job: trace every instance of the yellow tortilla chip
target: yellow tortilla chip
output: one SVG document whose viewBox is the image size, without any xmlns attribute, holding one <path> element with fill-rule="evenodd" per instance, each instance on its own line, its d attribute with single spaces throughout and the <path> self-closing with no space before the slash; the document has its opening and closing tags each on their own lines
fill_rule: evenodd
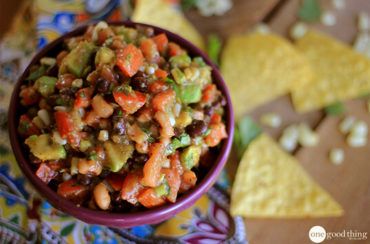
<svg viewBox="0 0 370 244">
<path fill-rule="evenodd" d="M 270 101 L 279 96 L 286 94 L 292 86 L 300 85 L 307 82 L 311 79 L 312 73 L 308 62 L 295 49 L 288 41 L 274 34 L 269 34 L 253 33 L 248 35 L 236 36 L 230 38 L 227 43 L 223 52 L 222 59 L 221 70 L 230 91 L 236 118 L 241 118 L 243 114 L 266 102 Z"/>
<path fill-rule="evenodd" d="M 283 151 L 275 141 L 265 134 L 262 134 L 252 142 L 246 151 L 240 163 L 232 190 L 231 201 L 231 215 L 241 215 L 247 217 L 291 218 L 312 217 L 320 217 L 339 216 L 343 214 L 343 210 L 340 205 L 307 174 L 296 159 L 292 156 Z"/>
<path fill-rule="evenodd" d="M 202 37 L 197 31 L 194 27 L 183 15 L 180 11 L 178 11 L 170 4 L 163 0 L 137 0 L 136 3 L 132 18 L 133 21 L 138 22 L 149 24 L 161 27 L 169 30 L 175 33 L 180 35 L 191 42 L 199 48 L 204 49 L 204 45 Z"/>
<path fill-rule="evenodd" d="M 314 31 L 310 31 L 296 42 L 296 46 L 306 57 L 310 63 L 315 74 L 315 78 L 310 82 L 305 84 L 301 87 L 296 87 L 292 92 L 292 97 L 293 103 L 297 111 L 303 112 L 324 107 L 338 101 L 354 98 L 370 91 L 370 60 L 364 56 L 354 51 L 348 46 L 335 40 L 327 35 Z"/>
</svg>

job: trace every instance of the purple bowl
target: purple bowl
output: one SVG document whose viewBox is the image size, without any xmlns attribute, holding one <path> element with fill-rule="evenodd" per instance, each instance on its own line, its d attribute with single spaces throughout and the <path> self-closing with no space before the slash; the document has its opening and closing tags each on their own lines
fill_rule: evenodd
<svg viewBox="0 0 370 244">
<path fill-rule="evenodd" d="M 192 190 L 179 197 L 175 203 L 168 203 L 162 206 L 133 213 L 113 213 L 97 210 L 93 210 L 83 207 L 78 207 L 74 204 L 66 199 L 60 196 L 36 176 L 25 154 L 26 150 L 23 145 L 22 141 L 17 132 L 17 127 L 20 115 L 21 108 L 19 96 L 20 88 L 28 74 L 31 66 L 37 64 L 42 57 L 53 55 L 55 56 L 61 48 L 64 39 L 82 34 L 86 30 L 87 26 L 82 26 L 60 37 L 49 44 L 40 51 L 32 60 L 17 82 L 13 92 L 9 108 L 9 131 L 12 148 L 20 168 L 26 177 L 38 191 L 42 195 L 56 208 L 85 222 L 93 224 L 99 224 L 108 226 L 125 228 L 145 224 L 155 224 L 170 218 L 180 212 L 191 206 L 204 194 L 212 187 L 226 162 L 231 148 L 234 130 L 234 116 L 230 96 L 224 81 L 217 68 L 204 53 L 188 41 L 173 33 L 155 26 L 130 22 L 117 22 L 108 24 L 115 25 L 124 25 L 130 27 L 134 27 L 138 25 L 154 28 L 155 33 L 166 33 L 169 40 L 178 44 L 188 51 L 191 56 L 201 56 L 208 65 L 212 67 L 212 75 L 213 81 L 224 95 L 227 101 L 225 109 L 225 116 L 226 130 L 228 134 L 228 138 L 223 140 L 219 152 L 213 165 L 205 175 Z"/>
</svg>

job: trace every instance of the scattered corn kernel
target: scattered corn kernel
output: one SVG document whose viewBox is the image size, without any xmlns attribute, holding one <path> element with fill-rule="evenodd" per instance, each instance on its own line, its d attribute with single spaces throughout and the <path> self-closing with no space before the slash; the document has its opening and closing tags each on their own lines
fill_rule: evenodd
<svg viewBox="0 0 370 244">
<path fill-rule="evenodd" d="M 44 124 L 42 120 L 41 120 L 39 116 L 35 116 L 32 120 L 33 125 L 34 124 L 40 129 L 44 128 Z"/>
<path fill-rule="evenodd" d="M 352 116 L 346 116 L 341 122 L 339 125 L 339 129 L 341 133 L 345 134 L 349 133 L 349 132 L 354 124 L 355 122 L 355 118 Z"/>
<path fill-rule="evenodd" d="M 308 28 L 307 28 L 306 24 L 305 24 L 301 22 L 296 22 L 290 30 L 290 37 L 295 40 L 300 38 L 304 36 L 306 33 Z"/>
<path fill-rule="evenodd" d="M 256 25 L 254 29 L 254 31 L 262 34 L 267 34 L 271 32 L 270 29 L 270 27 L 266 24 L 264 23 L 260 23 Z"/>
<path fill-rule="evenodd" d="M 367 143 L 367 137 L 362 136 L 350 133 L 347 138 L 347 144 L 351 147 L 362 147 L 366 145 Z"/>
<path fill-rule="evenodd" d="M 345 0 L 332 0 L 332 5 L 337 9 L 344 9 L 345 7 Z"/>
<path fill-rule="evenodd" d="M 368 127 L 365 121 L 359 120 L 354 123 L 351 129 L 350 133 L 358 136 L 367 137 L 368 131 Z"/>
<path fill-rule="evenodd" d="M 109 134 L 107 130 L 100 130 L 98 137 L 98 140 L 103 141 L 107 141 L 109 138 Z"/>
<path fill-rule="evenodd" d="M 289 152 L 292 152 L 297 146 L 299 133 L 298 128 L 296 125 L 290 125 L 284 130 L 282 135 L 279 140 L 279 142 L 283 149 Z"/>
<path fill-rule="evenodd" d="M 46 109 L 42 109 L 40 110 L 39 110 L 37 114 L 38 116 L 46 126 L 50 125 L 50 119 L 49 114 Z"/>
<path fill-rule="evenodd" d="M 360 32 L 364 32 L 370 30 L 370 19 L 369 15 L 365 12 L 361 12 L 358 17 L 358 28 Z"/>
<path fill-rule="evenodd" d="M 326 26 L 332 26 L 336 24 L 336 16 L 330 11 L 326 11 L 322 13 L 321 18 L 321 23 Z"/>
<path fill-rule="evenodd" d="M 54 66 L 56 63 L 56 59 L 54 58 L 49 57 L 45 57 L 40 59 L 40 63 L 43 65 L 50 66 Z"/>
<path fill-rule="evenodd" d="M 339 165 L 343 163 L 344 159 L 344 153 L 343 149 L 338 148 L 334 148 L 330 150 L 329 154 L 329 158 L 332 163 L 336 165 Z"/>
<path fill-rule="evenodd" d="M 260 122 L 265 125 L 273 128 L 277 128 L 281 126 L 282 120 L 281 116 L 275 113 L 265 113 L 267 114 L 263 114 L 260 119 Z"/>
<path fill-rule="evenodd" d="M 72 86 L 72 87 L 79 88 L 83 86 L 83 80 L 81 79 L 75 79 L 74 81 L 73 79 Z"/>
<path fill-rule="evenodd" d="M 310 147 L 318 145 L 319 141 L 319 135 L 310 128 L 307 124 L 301 123 L 299 126 L 299 135 L 298 140 L 301 145 L 305 147 Z"/>
</svg>

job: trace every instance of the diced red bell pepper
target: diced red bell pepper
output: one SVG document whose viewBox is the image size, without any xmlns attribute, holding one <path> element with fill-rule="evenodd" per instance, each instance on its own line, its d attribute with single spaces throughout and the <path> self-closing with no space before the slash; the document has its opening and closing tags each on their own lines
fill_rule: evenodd
<svg viewBox="0 0 370 244">
<path fill-rule="evenodd" d="M 75 203 L 81 204 L 85 199 L 88 196 L 89 190 L 88 186 L 86 186 L 78 184 L 77 180 L 73 178 L 71 179 L 63 182 L 58 185 L 57 194 L 61 195 L 61 196 L 70 200 L 74 202 Z"/>
<path fill-rule="evenodd" d="M 22 88 L 20 92 L 21 102 L 22 105 L 27 106 L 35 104 L 39 101 L 41 97 L 39 93 L 37 92 L 35 88 L 31 86 L 32 87 L 28 87 Z"/>
<path fill-rule="evenodd" d="M 158 68 L 155 72 L 155 76 L 158 78 L 163 79 L 163 80 L 167 78 L 168 74 L 166 71 Z"/>
<path fill-rule="evenodd" d="M 174 163 L 171 162 L 171 168 L 168 168 L 162 169 L 162 171 L 165 175 L 166 180 L 170 188 L 169 194 L 167 197 L 167 199 L 171 202 L 175 202 L 177 197 L 178 192 L 180 187 L 181 181 L 181 177 L 176 166 L 174 168 L 173 166 L 178 164 L 176 162 Z M 179 159 L 178 155 L 174 154 L 170 159 L 171 161 L 175 160 L 179 160 Z"/>
<path fill-rule="evenodd" d="M 221 115 L 217 114 L 219 113 L 214 113 L 211 118 L 210 121 L 211 124 L 217 124 L 221 122 L 222 120 Z"/>
<path fill-rule="evenodd" d="M 121 174 L 110 173 L 106 178 L 107 181 L 112 188 L 116 191 L 120 191 L 122 187 L 123 183 L 125 177 Z"/>
<path fill-rule="evenodd" d="M 143 64 L 144 58 L 142 52 L 136 47 L 132 44 L 128 44 L 124 49 L 120 49 L 116 51 L 117 58 L 116 63 L 117 65 L 120 69 L 126 76 L 131 77 L 136 74 L 139 69 L 139 67 Z"/>
<path fill-rule="evenodd" d="M 180 46 L 175 43 L 171 42 L 169 42 L 168 45 L 168 53 L 170 57 L 179 55 L 184 53 L 185 52 Z"/>
<path fill-rule="evenodd" d="M 156 45 L 159 52 L 163 53 L 167 48 L 168 44 L 168 39 L 165 33 L 160 33 L 162 34 L 157 35 L 152 38 Z"/>
<path fill-rule="evenodd" d="M 27 137 L 32 135 L 36 135 L 40 134 L 40 130 L 39 129 L 31 120 L 26 114 L 20 116 L 20 120 L 18 128 L 18 132 L 23 136 Z"/>
<path fill-rule="evenodd" d="M 161 167 L 163 156 L 165 149 L 163 144 L 161 143 L 155 143 L 150 147 L 150 151 L 149 152 L 150 156 L 148 160 L 145 164 L 143 170 L 143 174 L 142 184 L 146 186 L 152 187 L 156 187 L 160 184 L 160 180 L 159 182 L 161 171 Z"/>
<path fill-rule="evenodd" d="M 152 93 L 156 93 L 166 90 L 168 86 L 167 86 L 166 82 L 165 82 L 162 80 L 159 80 L 155 81 L 149 84 L 149 91 Z"/>
<path fill-rule="evenodd" d="M 91 88 L 81 88 L 83 89 L 79 89 L 76 94 L 76 98 L 74 102 L 74 108 L 85 108 L 89 106 L 91 102 L 91 98 L 93 93 L 93 89 Z"/>
<path fill-rule="evenodd" d="M 184 192 L 190 189 L 195 186 L 197 179 L 196 175 L 193 171 L 189 170 L 186 170 L 181 177 L 180 192 Z"/>
<path fill-rule="evenodd" d="M 125 177 L 122 185 L 121 194 L 121 198 L 127 201 L 132 204 L 136 204 L 138 200 L 137 201 L 137 197 L 139 193 L 143 188 L 142 184 L 140 184 L 141 177 L 140 176 L 138 173 L 132 173 L 130 174 L 129 174 Z"/>
<path fill-rule="evenodd" d="M 68 112 L 62 111 L 58 111 L 54 113 L 56 123 L 58 131 L 62 138 L 66 139 L 67 137 L 74 129 L 73 121 L 71 117 Z"/>
<path fill-rule="evenodd" d="M 140 45 L 140 48 L 145 58 L 148 62 L 152 62 L 157 63 L 159 59 L 160 55 L 157 49 L 157 47 L 154 41 L 153 40 L 148 38 L 148 39 L 143 40 Z"/>
<path fill-rule="evenodd" d="M 227 136 L 226 130 L 225 129 L 225 125 L 222 123 L 219 123 L 215 124 L 210 124 L 210 133 L 206 136 L 204 140 L 206 144 L 210 147 L 213 147 L 218 145 L 222 139 L 226 138 Z"/>
<path fill-rule="evenodd" d="M 145 94 L 134 90 L 129 92 L 123 91 L 115 91 L 113 92 L 113 96 L 116 102 L 120 105 L 123 110 L 129 114 L 133 114 L 134 113 L 138 110 L 146 103 L 146 99 L 147 99 Z"/>
<path fill-rule="evenodd" d="M 151 207 L 159 206 L 165 203 L 165 201 L 162 197 L 158 197 L 156 194 L 154 189 L 152 188 L 146 188 L 141 191 L 138 196 L 138 201 L 144 206 L 148 208 L 153 208 Z"/>
<path fill-rule="evenodd" d="M 202 98 L 201 99 L 203 103 L 210 104 L 215 100 L 217 93 L 217 89 L 215 85 L 213 84 L 207 84 L 203 90 L 202 94 Z"/>
<path fill-rule="evenodd" d="M 152 104 L 154 109 L 157 110 L 164 111 L 175 102 L 176 96 L 175 92 L 171 89 L 168 89 L 168 90 L 161 92 L 155 95 L 152 100 Z"/>
</svg>

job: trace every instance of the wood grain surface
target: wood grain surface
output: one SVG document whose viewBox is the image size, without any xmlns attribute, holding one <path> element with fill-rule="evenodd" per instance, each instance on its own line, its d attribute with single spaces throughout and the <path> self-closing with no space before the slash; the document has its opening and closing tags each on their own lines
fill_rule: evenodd
<svg viewBox="0 0 370 244">
<path fill-rule="evenodd" d="M 304 121 L 317 129 L 321 139 L 319 146 L 311 148 L 301 148 L 295 154 L 309 174 L 321 184 L 345 209 L 345 216 L 338 218 L 303 219 L 288 220 L 246 219 L 247 234 L 250 243 L 310 243 L 308 236 L 308 229 L 315 225 L 321 225 L 328 231 L 337 232 L 347 230 L 368 231 L 368 243 L 370 243 L 370 150 L 369 143 L 366 147 L 354 149 L 346 146 L 343 135 L 341 135 L 337 129 L 339 117 L 324 117 L 322 110 L 305 114 L 296 114 L 291 104 L 289 96 L 283 96 L 256 109 L 250 115 L 257 120 L 264 113 L 273 111 L 279 113 L 283 118 L 283 126 L 278 129 L 263 128 L 264 130 L 275 138 L 279 137 L 284 127 L 289 124 Z M 289 29 L 297 19 L 297 10 L 301 1 L 297 0 L 233 0 L 234 8 L 225 15 L 220 17 L 203 17 L 193 10 L 188 11 L 186 15 L 189 19 L 201 32 L 205 37 L 212 33 L 216 33 L 224 40 L 233 34 L 246 32 L 257 23 L 261 21 L 267 22 L 274 32 L 287 36 Z M 326 32 L 347 43 L 352 43 L 357 32 L 356 23 L 356 17 L 359 12 L 364 11 L 370 14 L 370 0 L 347 0 L 346 8 L 342 10 L 334 10 L 329 0 L 321 0 L 321 5 L 324 10 L 331 10 L 337 16 L 337 25 L 330 27 L 326 27 L 318 23 L 311 26 Z M 9 26 L 14 9 L 18 6 L 19 1 L 10 1 L 0 0 L 0 37 L 4 30 Z M 365 120 L 370 124 L 370 115 L 366 110 L 365 101 L 361 100 L 346 102 L 347 112 Z M 328 160 L 328 151 L 333 147 L 341 147 L 345 149 L 345 162 L 339 166 L 332 165 Z M 236 169 L 238 163 L 230 158 L 228 168 L 232 171 Z M 351 243 L 348 239 L 327 241 L 324 243 Z M 354 243 L 366 243 L 366 241 L 362 242 L 357 241 Z"/>
</svg>

